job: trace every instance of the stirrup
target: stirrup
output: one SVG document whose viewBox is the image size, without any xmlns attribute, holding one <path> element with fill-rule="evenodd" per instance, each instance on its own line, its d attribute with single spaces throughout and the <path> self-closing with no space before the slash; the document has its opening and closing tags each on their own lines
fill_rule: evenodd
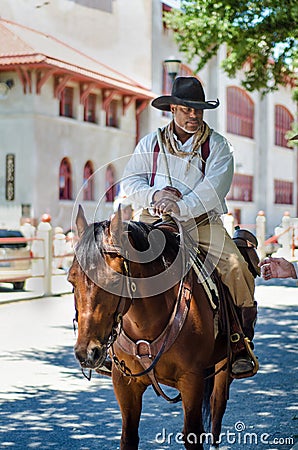
<svg viewBox="0 0 298 450">
<path fill-rule="evenodd" d="M 231 369 L 231 377 L 237 379 L 247 378 L 250 377 L 254 376 L 257 372 L 259 368 L 259 363 L 257 358 L 253 352 L 253 351 L 250 344 L 250 340 L 246 337 L 245 336 L 244 341 L 247 353 L 247 354 L 248 355 L 243 357 L 243 363 L 245 359 L 246 363 L 249 359 L 252 365 L 252 369 L 245 372 L 236 373 L 235 375 Z M 240 359 L 237 360 L 240 361 Z"/>
</svg>

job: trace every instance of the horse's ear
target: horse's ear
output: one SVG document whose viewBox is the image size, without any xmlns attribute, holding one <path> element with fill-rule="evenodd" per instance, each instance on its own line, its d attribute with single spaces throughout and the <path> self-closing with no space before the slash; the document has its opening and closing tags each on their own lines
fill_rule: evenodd
<svg viewBox="0 0 298 450">
<path fill-rule="evenodd" d="M 120 204 L 117 211 L 111 220 L 110 227 L 110 233 L 113 239 L 113 243 L 120 243 L 121 237 L 123 231 L 122 216 L 121 208 L 121 204 Z"/>
<path fill-rule="evenodd" d="M 87 221 L 85 217 L 83 209 L 81 205 L 79 205 L 78 211 L 76 219 L 76 224 L 78 232 L 80 238 L 88 225 Z"/>
</svg>

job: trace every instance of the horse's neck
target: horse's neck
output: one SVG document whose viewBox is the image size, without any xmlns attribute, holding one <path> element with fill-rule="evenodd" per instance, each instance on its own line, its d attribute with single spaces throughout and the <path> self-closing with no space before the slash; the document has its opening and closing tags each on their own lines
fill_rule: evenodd
<svg viewBox="0 0 298 450">
<path fill-rule="evenodd" d="M 139 299 L 139 298 L 134 300 L 128 312 L 124 317 L 123 324 L 125 332 L 133 339 L 139 339 L 154 340 L 163 330 L 167 324 L 173 309 L 176 293 L 172 290 L 157 296 Z"/>
</svg>

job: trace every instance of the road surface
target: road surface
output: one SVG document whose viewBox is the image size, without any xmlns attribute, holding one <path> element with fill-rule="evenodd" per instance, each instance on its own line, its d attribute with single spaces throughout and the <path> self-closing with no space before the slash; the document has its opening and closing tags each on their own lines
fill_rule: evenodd
<svg viewBox="0 0 298 450">
<path fill-rule="evenodd" d="M 2 304 L 3 295 L 0 291 L 0 448 L 18 450 L 32 449 L 61 450 L 113 450 L 118 448 L 121 429 L 121 419 L 110 379 L 95 374 L 90 382 L 83 378 L 73 354 L 75 338 L 72 328 L 72 320 L 74 315 L 72 295 L 67 295 Z M 256 290 L 256 297 L 259 302 L 259 316 L 255 341 L 257 354 L 260 362 L 260 370 L 254 378 L 235 381 L 232 385 L 227 411 L 224 418 L 222 449 L 241 450 L 265 449 L 270 450 L 291 449 L 297 440 L 298 409 L 297 402 L 297 338 L 298 290 L 294 283 L 286 281 L 272 283 L 260 282 Z M 157 397 L 151 388 L 145 394 L 140 429 L 141 440 L 140 450 L 184 449 L 179 434 L 182 427 L 182 418 L 181 404 L 172 405 Z"/>
</svg>

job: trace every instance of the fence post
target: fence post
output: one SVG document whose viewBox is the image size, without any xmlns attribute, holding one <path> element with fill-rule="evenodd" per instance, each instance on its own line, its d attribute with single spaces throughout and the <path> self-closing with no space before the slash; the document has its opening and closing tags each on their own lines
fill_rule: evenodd
<svg viewBox="0 0 298 450">
<path fill-rule="evenodd" d="M 264 211 L 260 210 L 257 215 L 256 220 L 256 237 L 258 241 L 258 247 L 257 252 L 261 261 L 266 255 L 265 243 L 266 227 L 266 217 Z"/>
<path fill-rule="evenodd" d="M 63 255 L 66 253 L 66 237 L 64 233 L 63 234 L 63 229 L 59 227 L 56 227 L 54 231 L 53 242 L 53 249 L 54 261 L 53 266 L 56 270 L 62 267 L 63 259 L 56 258 Z"/>
<path fill-rule="evenodd" d="M 290 260 L 291 256 L 291 235 L 292 237 L 291 228 L 291 218 L 289 212 L 285 212 L 282 218 L 280 226 L 275 228 L 275 234 L 280 236 L 278 238 L 278 242 L 281 246 L 282 247 L 277 250 L 277 256 L 280 256 Z"/>
<path fill-rule="evenodd" d="M 44 279 L 43 277 L 44 283 L 44 296 L 52 295 L 52 227 L 49 221 L 43 221 L 43 218 L 37 228 L 37 238 L 43 239 L 44 243 Z"/>
<path fill-rule="evenodd" d="M 288 229 L 280 239 L 283 249 L 288 258 L 292 257 L 291 256 L 292 233 L 291 226 L 291 218 L 289 212 L 285 211 L 281 222 L 283 230 L 287 230 Z"/>
<path fill-rule="evenodd" d="M 234 223 L 235 223 L 233 215 L 231 212 L 228 212 L 228 213 L 224 215 L 223 220 L 224 226 L 226 230 L 231 237 L 233 237 L 235 229 L 234 228 Z"/>
</svg>

